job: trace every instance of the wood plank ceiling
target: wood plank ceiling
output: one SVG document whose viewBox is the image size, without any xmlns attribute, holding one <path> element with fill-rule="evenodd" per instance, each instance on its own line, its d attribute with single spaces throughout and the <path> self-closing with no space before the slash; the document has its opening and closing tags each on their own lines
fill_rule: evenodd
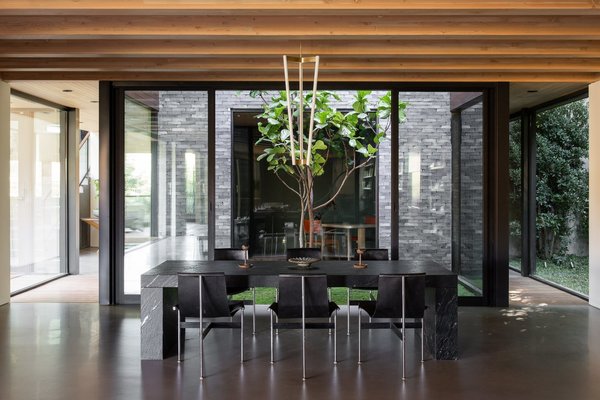
<svg viewBox="0 0 600 400">
<path fill-rule="evenodd" d="M 526 1 L 450 0 L 235 0 L 1 0 L 0 5 L 0 80 L 123 80 L 280 81 L 282 77 L 281 54 L 322 55 L 321 81 L 456 81 L 565 82 L 584 84 L 600 80 L 600 0 Z"/>
</svg>

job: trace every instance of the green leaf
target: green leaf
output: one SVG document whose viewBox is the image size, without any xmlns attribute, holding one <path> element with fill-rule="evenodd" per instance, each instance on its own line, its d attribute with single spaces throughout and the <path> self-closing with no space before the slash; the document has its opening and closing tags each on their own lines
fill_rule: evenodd
<svg viewBox="0 0 600 400">
<path fill-rule="evenodd" d="M 312 146 L 313 151 L 324 150 L 328 149 L 327 148 L 327 146 L 322 140 L 318 140 L 314 142 Z"/>
</svg>

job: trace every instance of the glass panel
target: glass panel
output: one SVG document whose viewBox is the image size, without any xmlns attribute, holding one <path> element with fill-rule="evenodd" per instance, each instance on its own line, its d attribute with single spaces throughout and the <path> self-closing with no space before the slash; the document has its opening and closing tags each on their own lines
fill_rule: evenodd
<svg viewBox="0 0 600 400">
<path fill-rule="evenodd" d="M 459 223 L 460 259 L 457 270 L 462 284 L 467 290 L 463 295 L 481 295 L 483 290 L 483 192 L 484 188 L 483 171 L 483 105 L 481 93 L 452 93 L 451 98 L 460 98 L 465 95 L 469 99 L 475 97 L 468 105 L 462 105 L 460 111 L 457 110 L 453 113 L 460 113 L 461 122 L 460 151 L 460 219 Z M 456 166 L 456 159 L 452 162 Z"/>
<path fill-rule="evenodd" d="M 483 219 L 483 110 L 481 93 L 419 92 L 401 92 L 398 100 L 407 104 L 405 121 L 400 121 L 399 132 L 399 259 L 424 260 L 433 260 L 459 273 L 461 284 L 459 288 L 459 295 L 482 295 Z"/>
<path fill-rule="evenodd" d="M 509 219 L 510 230 L 509 251 L 509 266 L 514 269 L 521 271 L 521 260 L 522 244 L 521 240 L 522 224 L 522 214 L 521 210 L 522 194 L 522 190 L 521 181 L 522 177 L 521 156 L 521 118 L 510 121 L 509 126 L 509 162 L 510 196 Z"/>
<path fill-rule="evenodd" d="M 278 96 L 278 92 L 265 92 L 261 97 L 252 97 L 249 92 L 229 91 L 217 91 L 216 96 L 216 147 L 217 179 L 216 198 L 216 247 L 239 247 L 243 243 L 250 243 L 252 253 L 256 256 L 267 257 L 284 255 L 286 248 L 300 246 L 299 229 L 301 223 L 299 199 L 269 168 L 265 161 L 257 161 L 258 156 L 264 152 L 265 144 L 255 144 L 260 137 L 257 115 L 261 114 L 264 102 Z M 331 152 L 322 175 L 315 178 L 314 189 L 314 205 L 324 204 L 335 195 L 335 200 L 315 213 L 318 233 L 314 243 L 317 247 L 322 245 L 325 257 L 346 258 L 348 254 L 352 256 L 357 245 L 373 248 L 378 246 L 377 227 L 377 162 L 356 171 L 341 185 L 344 174 L 344 157 Z M 337 91 L 330 105 L 342 112 L 352 111 L 356 91 Z M 371 92 L 369 102 L 373 108 L 386 92 Z M 281 176 L 290 187 L 297 187 L 297 183 L 288 177 Z M 389 224 L 385 236 L 389 247 Z M 389 145 L 387 145 L 387 162 L 389 163 Z M 350 225 L 346 228 L 327 225 Z M 341 186 L 340 192 L 336 195 L 337 189 Z M 374 114 L 372 124 L 376 123 Z M 379 121 L 381 125 L 387 121 Z M 325 228 L 328 232 L 323 236 Z"/>
<path fill-rule="evenodd" d="M 201 91 L 126 91 L 125 96 L 125 219 L 124 294 L 140 294 L 140 274 L 168 259 L 206 259 L 208 248 L 208 195 L 207 191 L 208 145 L 208 93 Z"/>
<path fill-rule="evenodd" d="M 538 276 L 583 294 L 588 294 L 588 224 L 589 180 L 588 145 L 588 100 L 584 99 L 541 112 L 536 117 L 536 221 L 537 257 L 534 274 Z"/>
<path fill-rule="evenodd" d="M 61 156 L 62 133 L 61 122 L 61 111 L 56 109 L 11 95 L 10 148 L 10 199 L 11 293 L 44 281 L 55 276 L 63 271 L 61 264 L 61 219 L 62 214 L 61 173 L 63 166 Z"/>
</svg>

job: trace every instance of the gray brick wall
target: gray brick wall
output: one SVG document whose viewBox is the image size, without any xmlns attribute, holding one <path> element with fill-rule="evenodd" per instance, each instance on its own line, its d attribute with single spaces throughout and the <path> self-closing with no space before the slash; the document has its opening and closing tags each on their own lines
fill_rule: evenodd
<svg viewBox="0 0 600 400">
<path fill-rule="evenodd" d="M 451 258 L 451 128 L 450 93 L 401 92 L 400 99 L 408 102 L 406 121 L 399 128 L 399 191 L 399 258 L 418 259 L 432 259 L 450 266 Z"/>
<path fill-rule="evenodd" d="M 164 225 L 158 228 L 162 235 L 169 236 L 181 236 L 188 235 L 207 236 L 207 228 L 206 180 L 208 141 L 208 98 L 206 92 L 181 91 L 160 91 L 159 96 L 159 110 L 157 117 L 159 150 L 158 181 L 160 216 L 164 216 Z M 196 209 L 193 222 L 187 220 L 186 197 L 185 155 L 190 152 L 194 154 L 196 162 Z"/>
<path fill-rule="evenodd" d="M 461 118 L 462 122 L 461 153 L 461 274 L 473 279 L 481 278 L 482 270 L 483 242 L 483 123 L 482 102 L 462 111 Z"/>
</svg>

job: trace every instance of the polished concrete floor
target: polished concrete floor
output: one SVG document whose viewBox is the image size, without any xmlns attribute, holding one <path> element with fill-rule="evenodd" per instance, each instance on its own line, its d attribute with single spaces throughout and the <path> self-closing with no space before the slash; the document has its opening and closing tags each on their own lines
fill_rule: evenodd
<svg viewBox="0 0 600 400">
<path fill-rule="evenodd" d="M 408 379 L 403 383 L 399 377 L 399 341 L 387 331 L 374 331 L 365 335 L 366 362 L 357 367 L 357 338 L 354 325 L 351 337 L 345 336 L 342 328 L 338 333 L 339 365 L 332 366 L 331 339 L 324 331 L 309 331 L 308 381 L 301 381 L 300 337 L 297 331 L 282 331 L 277 340 L 277 364 L 269 365 L 269 342 L 267 314 L 261 309 L 257 336 L 246 335 L 246 362 L 240 366 L 238 334 L 227 330 L 211 332 L 206 341 L 206 378 L 202 383 L 198 378 L 198 336 L 192 332 L 188 333 L 185 361 L 179 365 L 173 357 L 163 361 L 139 361 L 139 312 L 137 307 L 104 307 L 92 304 L 15 304 L 0 306 L 0 400 L 21 399 L 267 399 L 477 399 L 600 399 L 600 310 L 586 306 L 527 306 L 504 309 L 484 308 L 460 308 L 460 361 L 427 361 L 422 365 L 417 361 L 418 342 L 412 334 L 408 336 Z M 247 329 L 251 319 L 246 315 Z"/>
</svg>

